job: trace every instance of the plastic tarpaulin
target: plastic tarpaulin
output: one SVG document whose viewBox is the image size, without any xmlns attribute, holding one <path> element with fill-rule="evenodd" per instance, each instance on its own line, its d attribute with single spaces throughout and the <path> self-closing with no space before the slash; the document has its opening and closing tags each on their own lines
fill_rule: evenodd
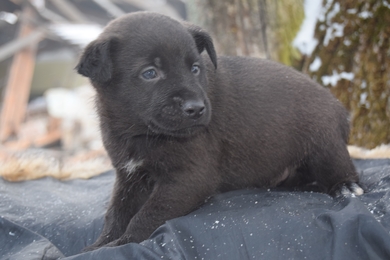
<svg viewBox="0 0 390 260">
<path fill-rule="evenodd" d="M 168 221 L 154 232 L 149 239 L 139 244 L 132 243 L 118 247 L 108 248 L 104 247 L 91 252 L 81 253 L 82 248 L 93 243 L 101 231 L 105 211 L 109 200 L 115 177 L 112 171 L 88 180 L 59 181 L 51 178 L 15 183 L 11 183 L 0 179 L 0 259 L 159 259 L 332 259 L 390 259 L 390 159 L 379 160 L 354 160 L 355 164 L 361 175 L 361 181 L 367 193 L 358 197 L 352 196 L 333 198 L 325 194 L 313 192 L 292 191 L 277 189 L 269 190 L 257 189 L 239 190 L 217 195 L 208 200 L 201 208 L 185 216 Z"/>
</svg>

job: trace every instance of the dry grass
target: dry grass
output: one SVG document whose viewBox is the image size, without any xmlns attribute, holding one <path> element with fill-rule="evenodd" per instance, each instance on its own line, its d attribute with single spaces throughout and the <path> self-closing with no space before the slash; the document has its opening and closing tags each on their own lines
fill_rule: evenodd
<svg viewBox="0 0 390 260">
<path fill-rule="evenodd" d="M 43 149 L 28 149 L 24 151 L 20 151 L 0 150 L 0 176 L 9 181 L 20 181 L 36 179 L 46 177 L 51 177 L 63 180 L 79 178 L 83 179 L 87 179 L 100 174 L 112 168 L 110 161 L 104 150 L 92 151 L 84 151 L 71 156 L 61 152 Z"/>
</svg>

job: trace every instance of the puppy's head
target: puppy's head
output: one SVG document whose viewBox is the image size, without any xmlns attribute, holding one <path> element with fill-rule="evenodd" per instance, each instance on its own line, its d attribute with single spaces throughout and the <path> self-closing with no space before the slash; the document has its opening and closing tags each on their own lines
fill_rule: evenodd
<svg viewBox="0 0 390 260">
<path fill-rule="evenodd" d="M 87 46 L 76 68 L 79 73 L 89 78 L 98 92 L 98 99 L 101 115 L 105 116 L 107 120 L 114 119 L 110 123 L 131 131 L 138 135 L 150 133 L 174 136 L 189 136 L 205 128 L 209 123 L 211 116 L 211 106 L 207 96 L 208 86 L 206 75 L 206 66 L 200 54 L 206 50 L 214 67 L 217 68 L 217 59 L 213 44 L 209 35 L 197 26 L 181 23 L 163 15 L 147 12 L 140 12 L 127 15 L 115 20 L 109 24 L 98 38 Z"/>
</svg>

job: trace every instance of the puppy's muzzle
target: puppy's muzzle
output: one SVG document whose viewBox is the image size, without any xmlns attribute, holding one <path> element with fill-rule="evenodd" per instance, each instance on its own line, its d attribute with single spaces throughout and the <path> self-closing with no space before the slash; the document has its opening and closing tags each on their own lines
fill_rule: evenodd
<svg viewBox="0 0 390 260">
<path fill-rule="evenodd" d="M 186 99 L 176 96 L 171 99 L 171 101 L 160 109 L 156 110 L 157 113 L 154 115 L 152 120 L 148 122 L 148 126 L 154 133 L 171 135 L 174 136 L 188 136 L 197 133 L 206 127 L 210 121 L 211 113 L 211 108 L 207 98 L 195 97 L 191 97 Z"/>
<path fill-rule="evenodd" d="M 194 120 L 198 119 L 205 113 L 206 109 L 205 104 L 203 101 L 199 100 L 187 100 L 189 101 L 185 101 L 183 105 L 181 107 L 184 114 L 186 116 L 191 119 L 195 119 Z"/>
</svg>

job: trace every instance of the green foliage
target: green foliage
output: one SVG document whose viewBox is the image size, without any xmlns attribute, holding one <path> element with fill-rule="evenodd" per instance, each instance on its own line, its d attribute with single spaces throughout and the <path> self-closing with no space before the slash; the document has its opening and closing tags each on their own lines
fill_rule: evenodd
<svg viewBox="0 0 390 260">
<path fill-rule="evenodd" d="M 301 57 L 301 55 L 297 49 L 291 44 L 299 30 L 303 21 L 304 17 L 303 0 L 280 0 L 272 2 L 276 7 L 276 22 L 275 30 L 276 32 L 276 38 L 278 61 L 290 66 L 296 63 Z"/>
</svg>

